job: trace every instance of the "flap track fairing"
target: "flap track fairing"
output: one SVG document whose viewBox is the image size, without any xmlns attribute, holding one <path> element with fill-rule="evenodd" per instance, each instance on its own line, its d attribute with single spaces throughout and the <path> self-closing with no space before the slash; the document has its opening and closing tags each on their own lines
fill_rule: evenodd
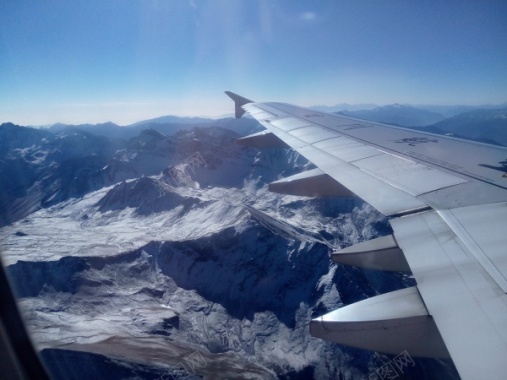
<svg viewBox="0 0 507 380">
<path fill-rule="evenodd" d="M 411 271 L 403 252 L 398 246 L 392 234 L 353 245 L 337 251 L 334 251 L 331 258 L 336 263 L 371 269 L 390 271 Z"/>
<path fill-rule="evenodd" d="M 310 330 L 312 336 L 348 346 L 380 352 L 388 354 L 397 355 L 405 351 L 416 357 L 430 357 L 449 358 L 449 354 L 432 317 L 428 313 L 416 287 L 411 287 L 376 296 L 341 308 L 311 321 Z"/>
<path fill-rule="evenodd" d="M 313 169 L 270 183 L 268 187 L 269 191 L 277 193 L 292 195 L 314 197 L 355 197 L 355 194 L 350 191 L 342 185 L 326 174 L 319 169 Z"/>
</svg>

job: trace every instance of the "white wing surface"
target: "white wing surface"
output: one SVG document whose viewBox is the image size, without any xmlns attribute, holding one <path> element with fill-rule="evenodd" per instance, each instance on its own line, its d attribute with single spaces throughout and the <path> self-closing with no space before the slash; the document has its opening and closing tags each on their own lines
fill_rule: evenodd
<svg viewBox="0 0 507 380">
<path fill-rule="evenodd" d="M 394 232 L 393 236 L 373 240 L 335 252 L 331 258 L 338 263 L 383 270 L 411 270 L 418 286 L 377 296 L 339 309 L 313 320 L 310 325 L 312 335 L 339 343 L 396 355 L 405 351 L 414 356 L 431 357 L 451 356 L 462 379 L 504 379 L 507 374 L 507 194 L 507 148 L 499 147 L 316 111 L 282 103 L 257 103 L 230 92 L 225 92 L 235 101 L 237 118 L 246 111 L 266 128 L 265 132 L 240 139 L 242 144 L 262 147 L 289 146 L 315 164 L 319 168 L 270 184 L 271 190 L 291 194 L 315 196 L 346 196 L 354 193 L 388 217 Z"/>
</svg>

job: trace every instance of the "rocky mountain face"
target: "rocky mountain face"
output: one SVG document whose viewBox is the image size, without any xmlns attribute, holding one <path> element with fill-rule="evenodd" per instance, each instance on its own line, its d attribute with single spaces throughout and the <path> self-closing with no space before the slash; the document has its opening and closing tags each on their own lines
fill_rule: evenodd
<svg viewBox="0 0 507 380">
<path fill-rule="evenodd" d="M 2 213 L 5 225 L 0 229 L 2 257 L 15 287 L 30 331 L 52 375 L 58 379 L 102 378 L 107 379 L 141 378 L 152 379 L 361 379 L 373 377 L 392 358 L 370 352 L 344 347 L 311 337 L 308 330 L 309 319 L 365 298 L 414 284 L 409 274 L 379 272 L 331 264 L 329 250 L 390 233 L 386 219 L 357 198 L 308 198 L 268 193 L 266 183 L 313 167 L 291 150 L 275 149 L 261 151 L 236 145 L 237 132 L 219 126 L 180 131 L 172 136 L 150 129 L 129 140 L 100 137 L 73 128 L 54 133 L 2 124 L 0 144 L 3 175 L 2 188 Z M 414 365 L 398 375 L 403 379 L 458 378 L 451 362 L 414 358 Z"/>
<path fill-rule="evenodd" d="M 434 124 L 432 127 L 437 128 L 445 133 L 453 135 L 457 137 L 463 137 L 479 141 L 507 146 L 507 108 L 502 108 L 498 109 L 482 109 L 471 111 L 457 115 Z"/>
<path fill-rule="evenodd" d="M 81 196 L 87 192 L 101 187 L 108 183 L 105 165 L 114 157 L 115 151 L 123 146 L 124 142 L 112 140 L 92 135 L 77 129 L 68 129 L 56 135 L 47 131 L 43 130 L 22 127 L 11 124 L 2 124 L 0 128 L 0 181 L 1 185 L 0 200 L 0 225 L 4 225 L 17 220 L 44 206 L 72 197 Z"/>
</svg>

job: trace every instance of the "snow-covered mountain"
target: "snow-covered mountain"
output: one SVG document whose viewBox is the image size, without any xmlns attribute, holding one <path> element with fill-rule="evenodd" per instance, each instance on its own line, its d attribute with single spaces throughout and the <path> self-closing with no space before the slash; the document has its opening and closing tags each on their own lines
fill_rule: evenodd
<svg viewBox="0 0 507 380">
<path fill-rule="evenodd" d="M 441 114 L 414 107 L 409 105 L 394 104 L 392 105 L 379 107 L 369 110 L 355 110 L 357 111 L 345 110 L 341 111 L 342 114 L 367 120 L 402 126 L 409 126 L 413 127 L 430 125 L 445 119 Z"/>
<path fill-rule="evenodd" d="M 22 127 L 11 124 L 1 124 L 0 129 L 0 226 L 14 221 L 53 201 L 62 200 L 69 196 L 79 196 L 104 185 L 100 180 L 99 172 L 109 159 L 122 144 L 105 138 L 91 135 L 77 129 L 69 129 L 57 135 L 44 130 Z"/>
<path fill-rule="evenodd" d="M 451 134 L 460 137 L 491 143 L 497 143 L 507 147 L 507 107 L 496 109 L 482 109 L 466 112 L 441 121 L 431 126 L 439 129 L 445 133 Z"/>
<path fill-rule="evenodd" d="M 177 131 L 172 135 L 166 135 L 151 129 L 144 129 L 137 136 L 130 139 L 114 139 L 86 132 L 76 127 L 67 127 L 56 133 L 34 128 L 27 128 L 8 123 L 0 125 L 0 215 L 0 226 L 13 222 L 40 208 L 74 197 L 80 197 L 89 192 L 124 180 L 141 176 L 158 174 L 170 165 L 179 163 L 197 149 L 204 155 L 211 167 L 223 159 L 228 159 L 230 155 L 239 154 L 235 141 L 239 134 L 235 131 L 217 128 L 211 129 L 209 133 L 214 136 L 213 145 L 208 145 L 206 131 L 209 126 L 188 131 Z M 240 133 L 248 133 L 256 128 L 251 119 L 237 124 Z M 234 118 L 227 121 L 218 121 L 218 126 L 233 123 Z M 226 180 L 225 178 L 215 179 L 210 175 L 208 182 Z M 236 176 L 228 176 L 233 181 L 238 181 Z M 228 162 L 231 166 L 233 160 Z"/>
<path fill-rule="evenodd" d="M 507 106 L 506 102 L 501 104 L 465 105 L 443 105 L 421 104 L 402 104 L 407 107 L 413 108 L 415 112 L 420 113 L 425 117 L 430 116 L 433 118 L 437 115 L 440 119 L 449 118 L 459 114 L 481 109 L 497 109 L 504 108 Z M 396 103 L 390 105 L 380 106 L 377 104 L 353 104 L 341 103 L 333 106 L 315 106 L 310 108 L 320 111 L 331 113 L 346 112 L 357 112 L 362 113 L 365 111 L 372 111 L 378 108 L 381 110 L 384 108 L 387 110 L 396 108 L 400 105 Z M 406 126 L 413 126 L 413 124 L 411 123 Z M 366 112 L 367 117 L 370 112 Z M 371 112 L 375 116 L 376 112 Z M 376 122 L 380 120 L 372 120 Z M 369 120 L 366 116 L 365 119 Z M 425 111 L 422 114 L 421 111 Z"/>
<path fill-rule="evenodd" d="M 356 104 L 340 103 L 332 106 L 328 106 L 320 105 L 309 107 L 312 109 L 319 111 L 330 113 L 335 113 L 346 110 L 353 111 L 369 110 L 379 107 L 375 104 Z"/>
<path fill-rule="evenodd" d="M 110 122 L 95 124 L 90 124 L 70 125 L 58 123 L 48 127 L 47 130 L 54 133 L 59 133 L 68 129 L 77 129 L 97 136 L 101 136 L 113 139 L 128 139 L 136 137 L 144 130 L 151 129 L 167 135 L 172 135 L 180 131 L 188 131 L 197 128 L 204 128 L 214 126 L 221 126 L 225 128 L 232 128 L 241 134 L 248 133 L 255 127 L 257 123 L 251 119 L 247 118 L 236 120 L 230 118 L 214 119 L 187 117 L 164 116 L 157 118 L 143 121 L 125 126 L 121 126 Z"/>
<path fill-rule="evenodd" d="M 127 141 L 112 140 L 76 130 L 66 130 L 56 134 L 12 126 L 0 131 L 10 137 L 2 144 L 2 171 L 15 177 L 17 186 L 10 185 L 9 201 L 4 200 L 2 213 L 12 218 L 0 230 L 1 254 L 17 290 L 29 330 L 55 378 L 242 379 L 366 379 L 389 361 L 389 357 L 333 344 L 309 336 L 309 319 L 352 302 L 413 284 L 413 279 L 406 274 L 378 272 L 331 264 L 328 251 L 391 232 L 386 219 L 359 199 L 316 199 L 268 193 L 266 183 L 313 167 L 291 150 L 277 149 L 260 151 L 235 144 L 237 132 L 218 126 L 182 131 L 170 136 L 150 129 Z M 418 360 L 403 376 L 414 379 L 458 378 L 452 363 L 434 360 Z M 32 205 L 19 212 L 19 203 Z"/>
<path fill-rule="evenodd" d="M 377 107 L 373 109 L 359 110 L 352 111 L 344 110 L 336 113 L 361 119 L 412 128 L 431 133 L 451 135 L 456 137 L 493 144 L 507 146 L 507 108 L 503 107 L 477 108 L 445 118 L 442 114 L 419 108 L 408 105 L 404 105 L 395 104 L 390 106 Z M 467 108 L 456 106 L 455 111 Z"/>
</svg>

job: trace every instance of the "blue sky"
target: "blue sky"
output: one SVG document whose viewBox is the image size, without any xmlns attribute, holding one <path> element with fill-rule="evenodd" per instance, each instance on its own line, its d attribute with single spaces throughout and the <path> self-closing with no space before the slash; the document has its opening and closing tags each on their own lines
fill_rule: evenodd
<svg viewBox="0 0 507 380">
<path fill-rule="evenodd" d="M 57 122 L 78 123 L 113 121 L 122 125 L 161 115 L 216 116 L 232 112 L 233 105 L 222 91 L 229 90 L 258 101 L 281 101 L 303 105 L 331 105 L 342 102 L 353 103 L 471 104 L 502 103 L 507 101 L 507 1 L 341 1 L 314 1 L 128 0 L 46 1 L 3 0 L 0 4 L 0 122 L 10 121 L 23 125 L 39 125 Z"/>
</svg>

